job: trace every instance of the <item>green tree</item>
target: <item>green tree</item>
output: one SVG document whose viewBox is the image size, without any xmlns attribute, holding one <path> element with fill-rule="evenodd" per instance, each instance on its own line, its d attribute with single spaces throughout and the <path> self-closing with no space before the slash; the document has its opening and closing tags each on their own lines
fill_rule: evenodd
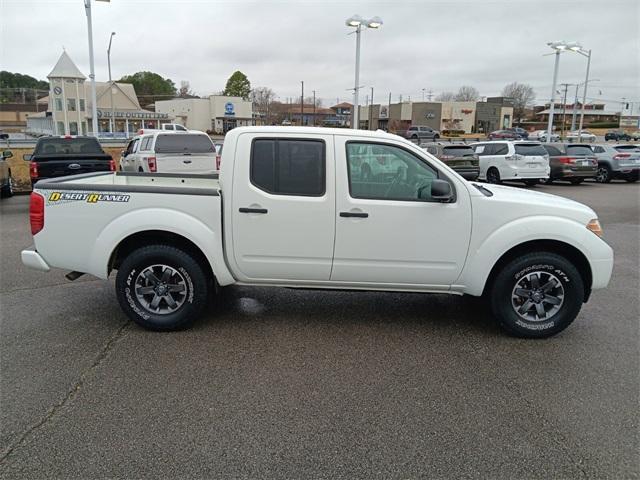
<svg viewBox="0 0 640 480">
<path fill-rule="evenodd" d="M 176 87 L 172 80 L 163 78 L 159 74 L 147 71 L 143 71 L 122 77 L 118 82 L 134 84 L 133 85 L 140 104 L 143 107 L 158 100 L 169 99 L 176 95 Z"/>
<path fill-rule="evenodd" d="M 235 71 L 228 79 L 223 94 L 229 96 L 236 96 L 248 100 L 250 96 L 251 92 L 251 85 L 246 75 L 239 71 Z"/>
<path fill-rule="evenodd" d="M 49 89 L 49 85 L 47 81 L 42 81 L 28 75 L 18 73 L 14 73 L 6 71 L 0 71 L 0 103 L 7 103 L 13 102 L 22 103 L 29 103 L 35 101 L 34 95 L 38 98 L 47 94 Z"/>
</svg>

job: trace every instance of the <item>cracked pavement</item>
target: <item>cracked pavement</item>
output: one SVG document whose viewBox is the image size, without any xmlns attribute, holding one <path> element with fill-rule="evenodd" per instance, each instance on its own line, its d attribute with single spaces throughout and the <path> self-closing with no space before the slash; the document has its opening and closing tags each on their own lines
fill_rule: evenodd
<svg viewBox="0 0 640 480">
<path fill-rule="evenodd" d="M 477 299 L 434 295 L 299 291 L 278 289 L 228 288 L 192 330 L 174 333 L 150 333 L 129 322 L 117 305 L 112 282 L 85 277 L 69 284 L 60 270 L 44 274 L 21 267 L 18 251 L 31 243 L 28 221 L 28 196 L 0 200 L 0 478 L 252 478 L 412 478 L 419 477 L 550 478 L 639 478 L 639 293 L 640 184 L 589 184 L 540 186 L 535 189 L 563 195 L 591 205 L 598 213 L 617 256 L 610 289 L 595 292 L 571 327 L 555 338 L 536 342 L 505 337 L 491 322 Z"/>
</svg>

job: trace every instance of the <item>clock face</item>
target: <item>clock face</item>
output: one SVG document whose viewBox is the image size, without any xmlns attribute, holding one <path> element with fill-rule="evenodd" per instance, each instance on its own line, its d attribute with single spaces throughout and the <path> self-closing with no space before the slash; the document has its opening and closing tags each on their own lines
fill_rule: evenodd
<svg viewBox="0 0 640 480">
<path fill-rule="evenodd" d="M 62 91 L 61 87 L 57 86 L 55 87 L 54 88 L 54 93 L 58 95 L 59 95 L 63 92 Z"/>
</svg>

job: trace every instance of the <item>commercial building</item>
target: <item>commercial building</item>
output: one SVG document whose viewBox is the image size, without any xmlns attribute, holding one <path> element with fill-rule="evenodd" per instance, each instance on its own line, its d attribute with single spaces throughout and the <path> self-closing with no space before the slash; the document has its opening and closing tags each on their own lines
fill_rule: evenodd
<svg viewBox="0 0 640 480">
<path fill-rule="evenodd" d="M 89 129 L 92 122 L 91 85 L 85 82 L 86 78 L 74 63 L 65 50 L 49 75 L 49 96 L 41 100 L 47 102 L 47 111 L 28 115 L 26 131 L 33 134 L 54 135 L 81 135 L 92 134 Z M 163 124 L 171 121 L 170 115 L 150 111 L 141 108 L 132 84 L 113 82 L 96 82 L 96 101 L 99 128 L 97 134 L 105 136 L 114 136 L 129 137 L 141 128 L 158 128 Z"/>
<path fill-rule="evenodd" d="M 174 118 L 176 122 L 181 124 L 190 129 L 212 132 L 218 134 L 224 134 L 233 128 L 241 126 L 249 126 L 254 124 L 252 102 L 238 97 L 218 95 L 212 95 L 207 98 L 179 98 L 168 100 L 156 101 L 155 106 L 156 112 L 162 113 Z"/>
<path fill-rule="evenodd" d="M 506 97 L 490 97 L 482 102 L 476 102 L 475 123 L 474 133 L 488 134 L 493 131 L 512 127 L 513 121 L 513 99 Z"/>
</svg>

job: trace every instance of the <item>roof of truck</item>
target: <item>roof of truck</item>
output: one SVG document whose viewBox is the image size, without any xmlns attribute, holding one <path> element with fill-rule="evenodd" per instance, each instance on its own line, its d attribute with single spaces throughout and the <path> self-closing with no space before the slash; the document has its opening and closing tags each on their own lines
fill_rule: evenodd
<svg viewBox="0 0 640 480">
<path fill-rule="evenodd" d="M 388 133 L 381 130 L 372 131 L 341 128 L 309 127 L 287 126 L 247 126 L 245 127 L 237 127 L 227 133 L 227 137 L 231 134 L 250 133 L 265 133 L 288 134 L 322 134 L 329 135 L 354 136 L 380 138 L 386 138 L 396 140 L 401 139 L 406 140 L 397 135 Z"/>
</svg>

